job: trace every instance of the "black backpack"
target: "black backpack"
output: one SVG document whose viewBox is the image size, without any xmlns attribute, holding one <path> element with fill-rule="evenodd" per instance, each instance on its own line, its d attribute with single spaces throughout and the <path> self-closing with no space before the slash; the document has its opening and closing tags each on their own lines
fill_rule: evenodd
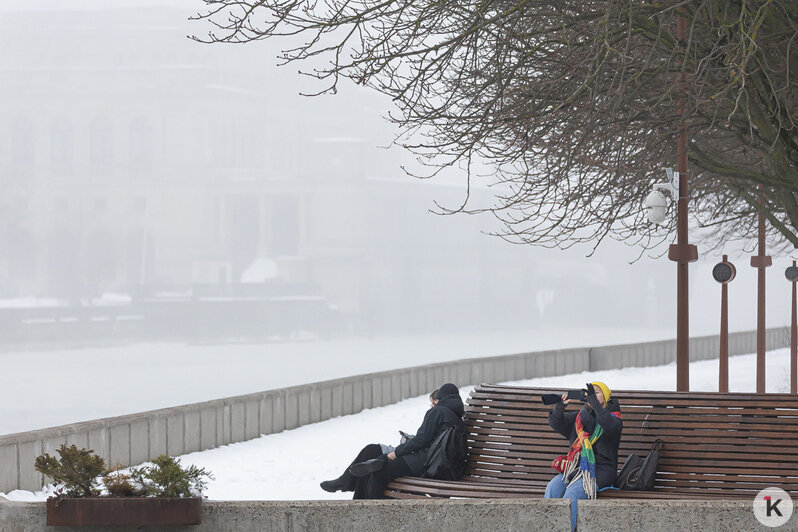
<svg viewBox="0 0 798 532">
<path fill-rule="evenodd" d="M 424 466 L 425 470 L 423 477 L 445 480 L 460 480 L 465 472 L 467 457 L 467 442 L 464 428 L 448 425 L 438 435 L 427 450 L 427 459 Z"/>
<path fill-rule="evenodd" d="M 653 490 L 659 457 L 663 442 L 661 439 L 656 439 L 652 444 L 651 448 L 647 456 L 642 458 L 632 453 L 628 457 L 617 477 L 615 484 L 616 487 L 623 490 Z"/>
</svg>

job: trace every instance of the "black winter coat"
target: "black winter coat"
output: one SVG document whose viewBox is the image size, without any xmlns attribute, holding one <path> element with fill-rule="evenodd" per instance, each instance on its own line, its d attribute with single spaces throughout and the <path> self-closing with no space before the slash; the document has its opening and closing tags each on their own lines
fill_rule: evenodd
<svg viewBox="0 0 798 532">
<path fill-rule="evenodd" d="M 617 477 L 618 463 L 618 452 L 623 424 L 621 419 L 610 414 L 611 410 L 620 412 L 618 401 L 611 398 L 606 407 L 602 407 L 595 395 L 589 395 L 586 400 L 594 410 L 594 415 L 586 406 L 581 409 L 581 420 L 586 431 L 592 434 L 597 420 L 602 427 L 604 432 L 596 442 L 593 447 L 596 459 L 596 472 L 597 488 L 601 488 L 613 485 Z M 555 404 L 549 416 L 549 424 L 554 430 L 568 439 L 570 445 L 577 439 L 575 424 L 577 412 L 565 412 L 566 405 L 563 401 Z"/>
<path fill-rule="evenodd" d="M 415 476 L 422 476 L 424 472 L 424 465 L 427 459 L 427 452 L 430 446 L 438 435 L 449 426 L 459 427 L 465 431 L 463 420 L 464 410 L 463 402 L 458 393 L 447 393 L 439 396 L 439 402 L 427 411 L 420 427 L 413 438 L 398 446 L 395 450 L 396 457 L 403 457 Z"/>
</svg>

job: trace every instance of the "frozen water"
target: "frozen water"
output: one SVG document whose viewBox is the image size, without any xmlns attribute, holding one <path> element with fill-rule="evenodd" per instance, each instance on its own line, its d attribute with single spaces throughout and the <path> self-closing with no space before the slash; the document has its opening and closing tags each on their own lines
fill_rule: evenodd
<svg viewBox="0 0 798 532">
<path fill-rule="evenodd" d="M 149 344 L 131 346 L 0 353 L 0 435 L 94 419 L 115 416 L 373 372 L 466 358 L 509 354 L 558 348 L 594 346 L 671 338 L 672 331 L 651 329 L 587 329 L 577 332 L 552 329 L 545 331 L 446 335 L 279 343 L 226 345 Z"/>
</svg>

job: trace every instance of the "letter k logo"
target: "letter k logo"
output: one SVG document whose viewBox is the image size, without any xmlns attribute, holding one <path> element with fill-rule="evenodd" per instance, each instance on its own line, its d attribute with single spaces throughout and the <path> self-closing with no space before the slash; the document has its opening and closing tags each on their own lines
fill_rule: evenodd
<svg viewBox="0 0 798 532">
<path fill-rule="evenodd" d="M 760 524 L 770 528 L 783 526 L 790 519 L 793 513 L 793 502 L 789 493 L 778 487 L 769 487 L 760 491 L 754 499 L 753 510 L 754 515 Z"/>
<path fill-rule="evenodd" d="M 778 504 L 783 500 L 781 499 L 777 499 L 774 504 L 772 501 L 772 497 L 768 496 L 764 497 L 767 505 L 766 508 L 766 515 L 770 518 L 773 512 L 774 512 L 780 517 L 784 516 L 778 508 Z"/>
</svg>

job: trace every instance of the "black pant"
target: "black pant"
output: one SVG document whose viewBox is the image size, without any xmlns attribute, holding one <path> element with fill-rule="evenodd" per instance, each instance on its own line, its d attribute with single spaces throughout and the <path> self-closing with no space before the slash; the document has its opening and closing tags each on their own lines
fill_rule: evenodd
<svg viewBox="0 0 798 532">
<path fill-rule="evenodd" d="M 349 473 L 349 467 L 354 464 L 362 462 L 382 456 L 383 455 L 380 444 L 369 444 L 362 449 L 350 465 L 346 468 L 344 472 L 339 478 L 343 483 L 343 487 L 342 491 L 355 491 L 358 479 Z"/>
<path fill-rule="evenodd" d="M 385 463 L 382 469 L 362 477 L 354 477 L 349 472 L 349 466 L 340 478 L 344 483 L 344 491 L 354 491 L 353 499 L 381 499 L 386 486 L 392 479 L 413 474 L 403 457 L 398 457 L 394 460 L 389 460 L 383 454 L 380 444 L 370 444 L 363 448 L 351 464 L 363 462 L 372 459 L 382 457 Z"/>
<path fill-rule="evenodd" d="M 402 456 L 392 460 L 388 460 L 384 454 L 382 458 L 385 462 L 384 466 L 379 470 L 371 473 L 363 477 L 356 478 L 356 482 L 353 499 L 380 499 L 385 498 L 383 494 L 386 487 L 393 479 L 403 476 L 412 475 L 412 471 Z"/>
</svg>

